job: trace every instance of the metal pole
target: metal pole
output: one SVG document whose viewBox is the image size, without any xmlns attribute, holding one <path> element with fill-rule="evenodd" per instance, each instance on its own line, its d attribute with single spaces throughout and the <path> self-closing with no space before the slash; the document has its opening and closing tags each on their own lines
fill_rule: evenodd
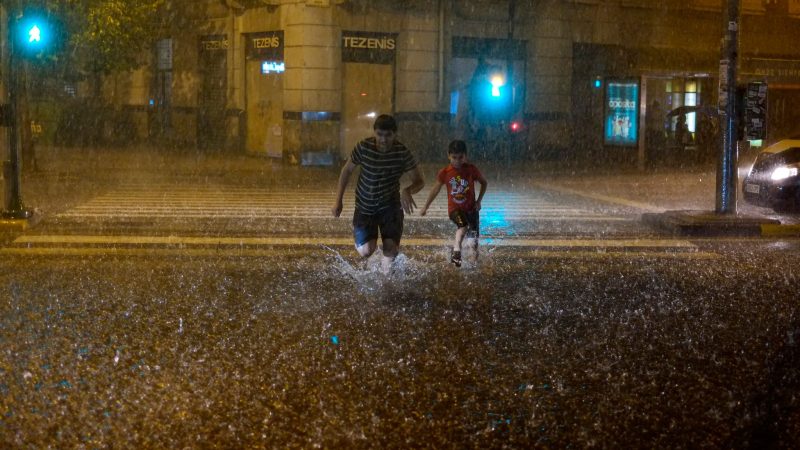
<svg viewBox="0 0 800 450">
<path fill-rule="evenodd" d="M 8 85 L 9 99 L 9 160 L 4 163 L 4 173 L 6 194 L 4 209 L 1 217 L 11 219 L 25 219 L 31 217 L 31 212 L 24 208 L 21 197 L 21 190 L 20 151 L 21 145 L 18 115 L 19 107 L 19 96 L 18 63 L 15 58 L 14 37 L 9 29 L 8 41 L 9 55 Z M 15 14 L 15 10 L 7 11 L 8 15 Z M 10 16 L 9 23 L 14 19 Z"/>
<path fill-rule="evenodd" d="M 516 55 L 512 53 L 512 49 L 516 51 L 516 46 L 513 44 L 514 40 L 514 23 L 516 11 L 516 0 L 510 0 L 508 6 L 508 16 L 507 45 L 507 83 L 511 97 L 511 104 L 512 112 L 516 102 L 516 93 L 514 87 L 514 63 Z M 506 159 L 506 163 L 510 166 L 512 158 L 513 137 L 510 134 L 510 123 L 504 123 L 505 128 L 501 134 L 502 138 L 505 142 L 504 148 Z"/>
<path fill-rule="evenodd" d="M 739 0 L 728 0 L 725 26 L 726 30 L 720 67 L 719 109 L 722 114 L 722 125 L 723 139 L 720 157 L 718 162 L 717 181 L 716 214 L 736 214 L 736 189 L 738 180 L 737 165 L 737 116 L 736 93 L 738 49 L 739 7 Z"/>
</svg>

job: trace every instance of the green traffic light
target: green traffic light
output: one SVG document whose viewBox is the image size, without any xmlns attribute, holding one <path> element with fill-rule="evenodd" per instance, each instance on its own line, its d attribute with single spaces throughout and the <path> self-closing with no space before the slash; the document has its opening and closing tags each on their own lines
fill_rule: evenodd
<svg viewBox="0 0 800 450">
<path fill-rule="evenodd" d="M 26 10 L 21 15 L 9 17 L 9 26 L 14 43 L 14 52 L 21 57 L 28 58 L 36 58 L 50 55 L 59 50 L 63 42 L 59 21 L 45 11 L 31 10 Z"/>
<path fill-rule="evenodd" d="M 29 36 L 28 41 L 30 43 L 40 43 L 41 41 L 41 31 L 38 26 L 35 24 L 29 28 L 28 35 Z"/>
</svg>

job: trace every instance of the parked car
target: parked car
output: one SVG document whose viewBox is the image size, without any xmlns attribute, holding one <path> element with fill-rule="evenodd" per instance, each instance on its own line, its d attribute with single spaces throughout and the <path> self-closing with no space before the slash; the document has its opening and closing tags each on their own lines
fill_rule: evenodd
<svg viewBox="0 0 800 450">
<path fill-rule="evenodd" d="M 800 210 L 800 178 L 797 173 L 800 166 L 800 136 L 794 138 L 782 140 L 764 148 L 758 155 L 743 183 L 743 192 L 745 201 L 754 205 L 769 207 L 779 212 L 796 211 Z"/>
</svg>

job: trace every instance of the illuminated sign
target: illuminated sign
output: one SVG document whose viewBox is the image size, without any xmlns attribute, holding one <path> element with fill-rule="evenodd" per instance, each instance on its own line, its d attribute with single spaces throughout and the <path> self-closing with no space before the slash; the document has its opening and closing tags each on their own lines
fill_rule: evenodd
<svg viewBox="0 0 800 450">
<path fill-rule="evenodd" d="M 285 63 L 282 61 L 263 61 L 261 67 L 261 74 L 279 73 L 283 73 L 285 70 Z"/>
<path fill-rule="evenodd" d="M 361 49 L 378 49 L 395 50 L 395 39 L 390 37 L 383 37 L 373 38 L 349 36 L 343 36 L 343 47 L 348 49 L 352 48 Z"/>
<path fill-rule="evenodd" d="M 246 57 L 249 59 L 256 59 L 276 61 L 282 61 L 284 58 L 284 31 L 269 31 L 267 32 L 250 33 L 246 35 Z"/>
<path fill-rule="evenodd" d="M 638 146 L 639 106 L 639 81 L 606 80 L 604 126 L 604 144 L 618 146 Z"/>
</svg>

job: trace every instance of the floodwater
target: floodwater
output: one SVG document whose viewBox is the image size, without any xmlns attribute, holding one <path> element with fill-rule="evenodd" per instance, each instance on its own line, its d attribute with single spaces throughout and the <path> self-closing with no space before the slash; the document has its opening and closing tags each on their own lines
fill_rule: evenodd
<svg viewBox="0 0 800 450">
<path fill-rule="evenodd" d="M 448 265 L 445 243 L 437 250 L 410 250 L 399 258 L 394 274 L 381 274 L 378 254 L 366 261 L 356 259 L 352 248 L 304 247 L 277 252 L 274 258 L 106 257 L 25 260 L 25 275 L 11 269 L 20 261 L 0 260 L 0 285 L 6 286 L 0 314 L 0 442 L 16 447 L 138 448 L 231 447 L 265 448 L 286 447 L 744 447 L 754 442 L 793 443 L 798 426 L 790 366 L 798 331 L 795 268 L 776 276 L 758 255 L 714 261 L 599 255 L 595 257 L 538 257 L 526 251 L 485 247 L 478 264 L 456 269 Z"/>
</svg>

